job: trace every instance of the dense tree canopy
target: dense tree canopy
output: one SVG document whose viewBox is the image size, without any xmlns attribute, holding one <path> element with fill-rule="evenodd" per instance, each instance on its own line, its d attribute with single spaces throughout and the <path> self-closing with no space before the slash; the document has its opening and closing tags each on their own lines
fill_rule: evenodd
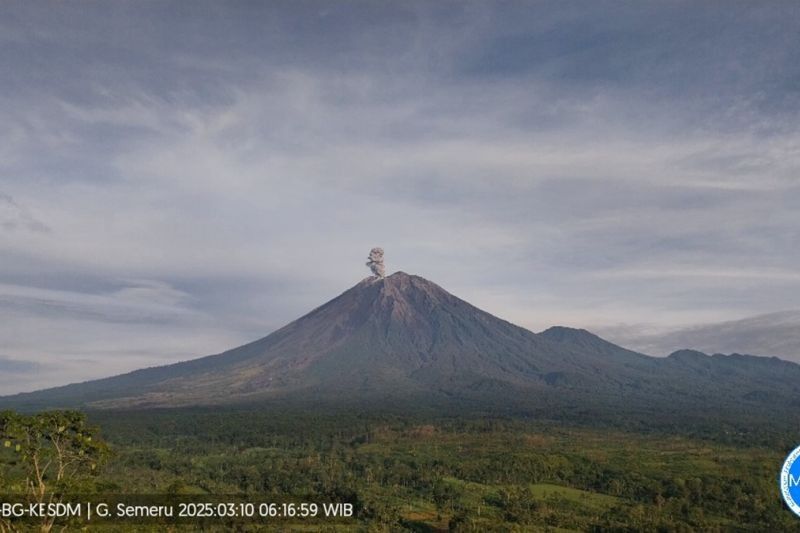
<svg viewBox="0 0 800 533">
<path fill-rule="evenodd" d="M 98 431 L 89 425 L 83 413 L 72 411 L 55 411 L 29 415 L 5 411 L 0 414 L 0 438 L 3 448 L 0 464 L 0 479 L 6 492 L 24 495 L 30 503 L 59 503 L 66 494 L 91 491 L 92 479 L 98 468 L 108 457 L 108 446 L 98 435 Z M 49 531 L 53 524 L 53 518 L 43 518 L 41 525 L 42 531 Z M 11 528 L 12 524 L 7 521 L 2 527 Z"/>
</svg>

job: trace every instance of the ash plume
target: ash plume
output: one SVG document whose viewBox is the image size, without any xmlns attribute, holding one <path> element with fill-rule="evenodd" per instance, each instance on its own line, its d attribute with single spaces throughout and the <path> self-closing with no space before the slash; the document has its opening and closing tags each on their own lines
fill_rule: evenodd
<svg viewBox="0 0 800 533">
<path fill-rule="evenodd" d="M 370 251 L 366 265 L 369 267 L 374 275 L 380 278 L 385 277 L 385 268 L 383 260 L 384 253 L 383 249 L 379 247 L 375 247 Z"/>
</svg>

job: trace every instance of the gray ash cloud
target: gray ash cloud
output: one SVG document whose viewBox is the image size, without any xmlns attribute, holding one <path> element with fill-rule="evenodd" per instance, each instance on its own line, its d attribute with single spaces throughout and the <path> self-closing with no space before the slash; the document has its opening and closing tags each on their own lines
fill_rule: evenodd
<svg viewBox="0 0 800 533">
<path fill-rule="evenodd" d="M 374 275 L 381 278 L 385 277 L 385 267 L 383 259 L 384 254 L 384 250 L 378 246 L 370 250 L 366 266 L 368 266 Z"/>
</svg>

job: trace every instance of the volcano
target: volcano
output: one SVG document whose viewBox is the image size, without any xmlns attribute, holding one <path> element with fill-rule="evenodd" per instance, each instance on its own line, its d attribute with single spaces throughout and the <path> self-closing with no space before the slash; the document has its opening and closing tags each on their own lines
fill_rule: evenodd
<svg viewBox="0 0 800 533">
<path fill-rule="evenodd" d="M 622 348 L 583 330 L 556 326 L 538 334 L 502 320 L 465 302 L 424 278 L 399 272 L 389 277 L 368 277 L 332 300 L 264 338 L 223 353 L 166 366 L 143 369 L 123 375 L 0 399 L 0 405 L 41 408 L 82 406 L 97 408 L 189 406 L 256 403 L 274 401 L 315 401 L 328 403 L 373 404 L 398 402 L 453 403 L 488 406 L 533 405 L 556 401 L 578 405 L 677 405 L 683 403 L 706 405 L 740 402 L 750 405 L 776 400 L 797 401 L 800 366 L 774 358 L 737 355 L 726 356 L 684 351 L 659 359 Z"/>
</svg>

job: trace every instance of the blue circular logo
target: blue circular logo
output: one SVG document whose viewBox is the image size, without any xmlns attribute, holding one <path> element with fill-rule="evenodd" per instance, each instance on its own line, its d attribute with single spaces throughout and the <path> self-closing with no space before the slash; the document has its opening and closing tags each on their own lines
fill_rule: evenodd
<svg viewBox="0 0 800 533">
<path fill-rule="evenodd" d="M 796 515 L 800 516 L 800 446 L 797 446 L 787 457 L 783 465 L 780 476 L 780 488 L 782 496 L 786 504 Z"/>
</svg>

